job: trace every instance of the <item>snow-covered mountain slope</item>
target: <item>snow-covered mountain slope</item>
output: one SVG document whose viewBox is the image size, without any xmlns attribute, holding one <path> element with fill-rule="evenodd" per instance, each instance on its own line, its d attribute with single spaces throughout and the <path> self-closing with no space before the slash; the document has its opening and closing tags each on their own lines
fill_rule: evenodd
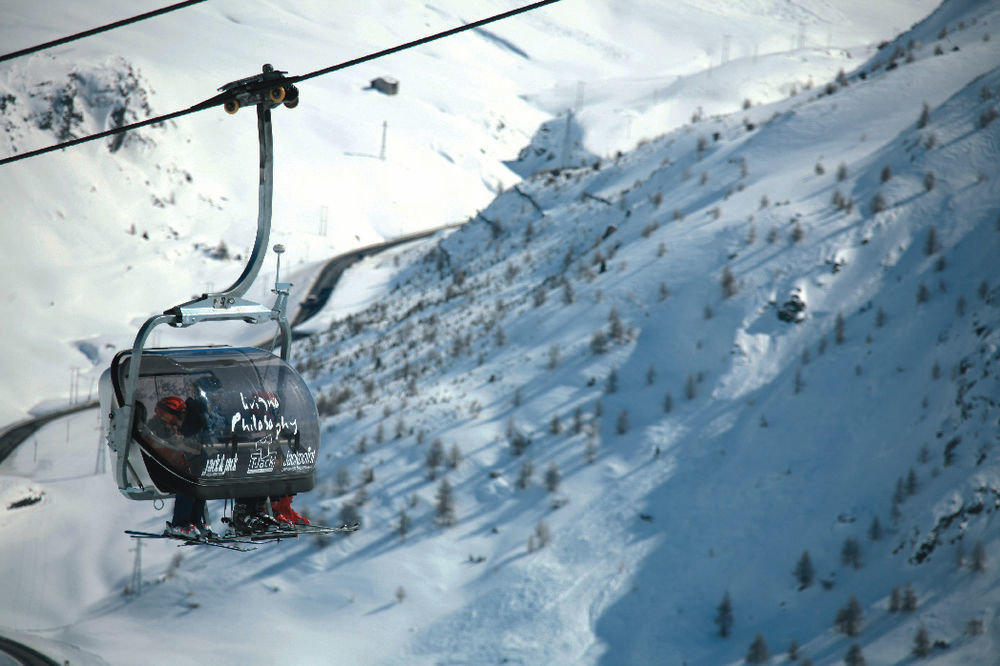
<svg viewBox="0 0 1000 666">
<path fill-rule="evenodd" d="M 127 527 L 158 529 L 166 513 L 119 499 L 106 475 L 90 476 L 96 446 L 92 413 L 49 426 L 3 466 L 4 498 L 44 493 L 41 503 L 4 512 L 0 580 L 10 587 L 0 624 L 63 642 L 112 663 L 129 663 L 148 646 L 152 629 L 174 637 L 170 663 L 741 663 L 758 631 L 778 664 L 794 639 L 804 663 L 839 664 L 856 644 L 869 664 L 908 663 L 920 626 L 932 643 L 926 664 L 990 664 L 997 659 L 998 500 L 997 319 L 998 177 L 1000 62 L 989 36 L 1000 20 L 1000 4 L 950 2 L 902 37 L 846 70 L 839 84 L 820 79 L 786 99 L 701 119 L 610 155 L 587 143 L 587 112 L 575 114 L 568 131 L 580 144 L 565 151 L 566 118 L 551 121 L 511 170 L 524 175 L 461 228 L 363 261 L 346 275 L 328 309 L 295 348 L 296 362 L 314 389 L 325 421 L 318 488 L 295 499 L 314 518 L 332 523 L 356 511 L 365 527 L 348 538 L 280 544 L 249 554 L 148 547 L 141 554 L 147 584 L 137 600 L 121 597 L 134 560 L 118 530 Z M 833 621 L 854 596 L 863 615 L 856 636 L 838 633 Z M 733 603 L 729 638 L 718 637 L 717 611 L 725 593 Z M 915 594 L 915 610 L 889 610 L 896 588 Z M 806 586 L 792 574 L 805 551 L 815 570 Z M 451 489 L 455 514 L 442 510 L 443 478 Z M 577 161 L 553 170 L 563 151 Z"/>
<path fill-rule="evenodd" d="M 825 80 L 930 11 L 933 0 L 885 2 L 878 11 L 851 0 L 724 3 L 684 2 L 664 13 L 660 2 L 566 2 L 302 84 L 302 103 L 293 111 L 275 112 L 276 179 L 274 241 L 286 244 L 292 265 L 305 267 L 324 257 L 385 238 L 462 221 L 520 178 L 502 163 L 515 158 L 543 120 L 573 107 L 583 118 L 589 150 L 604 157 L 685 122 L 700 108 L 707 114 L 738 109 L 748 96 L 755 104 L 784 96 L 795 86 Z M 108 140 L 6 166 L 0 184 L 6 214 L 0 232 L 6 260 L 0 266 L 0 312 L 21 324 L 4 330 L 3 345 L 24 352 L 4 363 L 5 379 L 0 385 L 0 423 L 17 420 L 40 403 L 87 390 L 114 348 L 126 345 L 140 320 L 206 290 L 223 288 L 239 275 L 239 262 L 211 257 L 245 255 L 252 241 L 256 214 L 256 142 L 252 112 L 231 117 L 215 109 L 131 134 L 122 142 Z M 5 156 L 107 128 L 113 123 L 181 110 L 209 97 L 224 83 L 259 71 L 263 61 L 298 75 L 513 8 L 509 1 L 415 3 L 393 0 L 355 4 L 215 0 L 5 63 L 0 68 L 0 145 Z M 0 40 L 10 51 L 159 7 L 159 3 L 106 0 L 85 3 L 5 3 Z M 369 88 L 370 81 L 383 74 L 400 80 L 400 94 L 388 97 Z M 161 334 L 164 343 L 189 344 L 204 335 L 198 330 Z M 736 73 L 758 84 L 729 85 Z M 81 341 L 99 355 L 80 354 Z"/>
</svg>

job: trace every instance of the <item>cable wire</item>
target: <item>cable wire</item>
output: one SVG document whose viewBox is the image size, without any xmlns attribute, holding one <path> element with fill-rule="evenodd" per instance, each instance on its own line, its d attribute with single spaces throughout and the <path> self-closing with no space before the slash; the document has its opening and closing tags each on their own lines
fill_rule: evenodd
<svg viewBox="0 0 1000 666">
<path fill-rule="evenodd" d="M 88 30 L 3 55 L 0 55 L 0 62 L 23 56 L 104 32 L 127 25 L 206 1 L 207 0 L 187 0 L 172 5 L 107 24 Z"/>
<path fill-rule="evenodd" d="M 304 75 L 283 78 L 281 82 L 294 83 L 324 75 L 394 53 L 473 29 L 554 3 L 561 0 L 542 0 L 528 5 L 396 46 L 308 73 Z M 0 166 L 84 143 L 167 121 L 220 105 L 232 98 L 232 92 L 223 92 L 188 108 L 148 119 L 27 152 L 0 159 Z M 192 0 L 198 3 L 205 0 Z"/>
</svg>

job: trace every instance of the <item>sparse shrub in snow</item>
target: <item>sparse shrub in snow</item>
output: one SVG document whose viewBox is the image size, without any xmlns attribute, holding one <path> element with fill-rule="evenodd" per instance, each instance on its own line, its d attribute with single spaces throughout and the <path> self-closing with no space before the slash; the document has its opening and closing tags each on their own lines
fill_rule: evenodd
<svg viewBox="0 0 1000 666">
<path fill-rule="evenodd" d="M 575 291 L 570 281 L 566 279 L 563 284 L 563 288 L 562 297 L 563 303 L 568 305 L 575 302 Z"/>
<path fill-rule="evenodd" d="M 972 637 L 981 636 L 984 632 L 984 623 L 982 619 L 975 618 L 977 619 L 972 619 L 967 622 L 965 631 L 966 635 Z"/>
<path fill-rule="evenodd" d="M 936 177 L 933 171 L 929 171 L 924 174 L 923 183 L 926 191 L 930 191 L 934 189 L 936 184 Z"/>
<path fill-rule="evenodd" d="M 556 462 L 552 460 L 549 464 L 546 470 L 544 478 L 545 485 L 548 492 L 556 492 L 559 488 L 561 481 L 560 471 Z"/>
<path fill-rule="evenodd" d="M 708 211 L 708 215 L 714 220 L 718 220 L 721 216 L 721 207 L 716 206 Z"/>
<path fill-rule="evenodd" d="M 787 652 L 787 660 L 793 662 L 797 661 L 800 657 L 799 650 L 799 645 L 796 639 L 793 638 L 790 642 Z"/>
<path fill-rule="evenodd" d="M 456 509 L 451 485 L 446 478 L 443 478 L 437 488 L 436 495 L 435 513 L 437 522 L 444 526 L 452 526 L 457 523 Z"/>
<path fill-rule="evenodd" d="M 626 434 L 629 429 L 629 422 L 627 410 L 623 409 L 619 412 L 616 422 L 616 432 L 620 435 Z"/>
<path fill-rule="evenodd" d="M 647 385 L 651 385 L 655 384 L 656 372 L 655 368 L 651 363 L 646 374 L 646 381 Z"/>
<path fill-rule="evenodd" d="M 761 664 L 767 662 L 770 658 L 769 650 L 763 635 L 759 632 L 757 632 L 754 639 L 748 649 L 745 659 L 746 663 L 751 664 Z"/>
<path fill-rule="evenodd" d="M 406 508 L 401 508 L 398 515 L 396 530 L 400 537 L 404 540 L 410 529 L 411 520 L 405 509 Z"/>
<path fill-rule="evenodd" d="M 401 586 L 396 588 L 395 596 L 397 603 L 401 603 L 405 600 L 406 596 L 405 589 Z"/>
<path fill-rule="evenodd" d="M 884 197 L 881 192 L 876 192 L 871 201 L 870 208 L 872 214 L 877 214 L 886 210 L 888 205 Z"/>
<path fill-rule="evenodd" d="M 709 180 L 709 176 L 707 171 L 701 173 L 701 175 L 699 179 L 699 184 L 702 185 L 706 185 Z"/>
<path fill-rule="evenodd" d="M 334 478 L 334 490 L 335 494 L 340 495 L 344 494 L 350 489 L 351 483 L 350 471 L 345 467 L 339 467 L 335 473 Z"/>
<path fill-rule="evenodd" d="M 804 237 L 804 230 L 802 226 L 800 221 L 796 220 L 793 229 L 791 233 L 791 240 L 796 243 L 802 241 Z"/>
<path fill-rule="evenodd" d="M 935 132 L 931 132 L 926 135 L 924 141 L 924 145 L 925 149 L 930 150 L 937 146 L 937 138 Z"/>
<path fill-rule="evenodd" d="M 544 519 L 540 519 L 534 529 L 534 538 L 538 548 L 542 548 L 550 544 L 552 539 L 552 535 L 550 527 Z"/>
<path fill-rule="evenodd" d="M 359 481 L 362 485 L 367 485 L 373 483 L 375 479 L 374 469 L 368 465 L 362 467 L 361 473 Z"/>
<path fill-rule="evenodd" d="M 1000 116 L 1000 112 L 994 107 L 985 110 L 980 114 L 979 121 L 979 128 L 984 129 L 987 127 Z"/>
<path fill-rule="evenodd" d="M 845 656 L 844 661 L 846 666 L 866 666 L 866 661 L 863 655 L 861 647 L 857 644 L 852 644 Z"/>
<path fill-rule="evenodd" d="M 552 343 L 548 350 L 548 360 L 547 367 L 551 370 L 557 368 L 559 363 L 560 349 L 558 343 Z"/>
<path fill-rule="evenodd" d="M 736 277 L 731 269 L 727 265 L 722 271 L 722 277 L 720 283 L 722 287 L 722 298 L 729 298 L 736 295 L 739 290 L 739 285 L 736 280 Z"/>
<path fill-rule="evenodd" d="M 795 567 L 793 573 L 800 586 L 800 590 L 808 588 L 813 582 L 815 574 L 815 570 L 808 551 L 804 551 L 797 562 Z"/>
<path fill-rule="evenodd" d="M 926 303 L 930 298 L 930 291 L 925 283 L 921 283 L 918 288 L 916 298 L 917 303 L 920 304 Z"/>
<path fill-rule="evenodd" d="M 680 210 L 675 208 L 672 213 L 672 220 L 676 221 L 680 221 L 684 219 L 684 214 Z"/>
<path fill-rule="evenodd" d="M 918 129 L 922 129 L 926 127 L 930 120 L 929 115 L 929 106 L 925 101 L 922 106 L 921 114 L 918 119 L 917 126 Z"/>
<path fill-rule="evenodd" d="M 894 586 L 890 594 L 888 605 L 888 612 L 898 612 L 902 610 L 902 594 L 900 589 L 898 586 Z"/>
<path fill-rule="evenodd" d="M 964 316 L 966 309 L 966 301 L 964 296 L 960 295 L 956 301 L 956 316 L 960 318 Z"/>
<path fill-rule="evenodd" d="M 822 163 L 818 161 L 815 165 L 814 170 L 816 174 L 817 175 L 821 175 L 825 174 L 825 168 L 822 164 Z"/>
<path fill-rule="evenodd" d="M 834 622 L 834 628 L 841 633 L 851 637 L 856 636 L 860 631 L 862 620 L 863 619 L 861 606 L 856 597 L 852 595 L 846 605 L 837 611 Z"/>
<path fill-rule="evenodd" d="M 916 594 L 911 585 L 908 582 L 903 589 L 900 606 L 900 610 L 904 612 L 914 612 L 918 606 L 918 599 Z"/>
<path fill-rule="evenodd" d="M 989 290 L 989 285 L 987 281 L 983 279 L 977 288 L 977 293 L 980 299 L 984 302 L 988 302 Z"/>
<path fill-rule="evenodd" d="M 657 250 L 657 257 L 661 258 L 666 255 L 667 251 L 667 247 L 665 242 L 659 242 Z"/>
<path fill-rule="evenodd" d="M 772 225 L 770 228 L 766 239 L 769 244 L 773 244 L 778 241 L 779 235 L 778 230 L 776 226 Z"/>
<path fill-rule="evenodd" d="M 590 429 L 584 447 L 584 459 L 587 464 L 591 464 L 596 460 L 598 449 L 598 437 L 595 429 Z"/>
<path fill-rule="evenodd" d="M 804 380 L 802 376 L 802 372 L 801 367 L 797 367 L 794 378 L 793 387 L 794 394 L 798 395 L 803 391 L 805 387 Z"/>
<path fill-rule="evenodd" d="M 929 256 L 934 254 L 940 250 L 940 244 L 935 226 L 931 225 L 928 230 L 928 231 L 924 246 L 924 253 Z"/>
<path fill-rule="evenodd" d="M 731 633 L 733 622 L 733 615 L 732 604 L 728 590 L 724 595 L 722 600 L 717 607 L 714 621 L 718 628 L 718 635 L 723 638 L 728 638 Z"/>
<path fill-rule="evenodd" d="M 685 396 L 688 400 L 692 400 L 696 397 L 697 393 L 697 383 L 695 378 L 693 374 L 689 374 L 686 380 L 685 385 Z"/>
<path fill-rule="evenodd" d="M 671 391 L 667 390 L 664 397 L 663 404 L 663 408 L 665 413 L 669 413 L 672 411 L 673 403 L 672 395 Z"/>
<path fill-rule="evenodd" d="M 464 459 L 460 449 L 457 444 L 453 444 L 448 453 L 446 462 L 449 468 L 453 469 L 457 469 Z"/>
<path fill-rule="evenodd" d="M 550 433 L 554 435 L 558 435 L 562 433 L 563 426 L 558 414 L 559 413 L 553 413 L 552 418 L 550 422 Z"/>
<path fill-rule="evenodd" d="M 617 392 L 618 386 L 618 374 L 616 368 L 612 367 L 606 379 L 605 388 L 607 393 L 613 393 Z"/>
<path fill-rule="evenodd" d="M 845 340 L 845 320 L 842 313 L 838 312 L 835 322 L 835 340 L 837 344 L 842 344 Z"/>
<path fill-rule="evenodd" d="M 352 498 L 351 503 L 355 506 L 360 507 L 365 505 L 369 498 L 367 489 L 365 485 L 360 485 L 355 492 L 354 496 Z"/>
<path fill-rule="evenodd" d="M 608 319 L 609 327 L 609 333 L 611 337 L 616 343 L 621 344 L 627 341 L 627 331 L 622 321 L 619 313 L 616 307 L 612 307 L 609 313 Z"/>
<path fill-rule="evenodd" d="M 880 178 L 882 183 L 888 182 L 892 177 L 892 170 L 889 165 L 885 165 L 881 172 Z"/>
<path fill-rule="evenodd" d="M 529 459 L 524 461 L 519 469 L 518 478 L 516 483 L 518 488 L 524 489 L 527 488 L 531 481 L 534 471 L 534 465 L 533 461 Z"/>
<path fill-rule="evenodd" d="M 606 353 L 608 346 L 608 341 L 603 329 L 598 329 L 593 334 L 591 338 L 590 347 L 593 354 L 602 354 Z"/>
<path fill-rule="evenodd" d="M 703 318 L 706 320 L 710 320 L 714 316 L 714 312 L 708 304 L 705 304 L 703 311 Z"/>
<path fill-rule="evenodd" d="M 770 204 L 769 200 L 766 194 L 761 196 L 759 207 L 761 209 L 767 208 Z"/>
<path fill-rule="evenodd" d="M 979 573 L 986 571 L 986 556 L 985 547 L 982 541 L 978 540 L 974 546 L 971 555 L 970 567 L 972 571 Z"/>
</svg>

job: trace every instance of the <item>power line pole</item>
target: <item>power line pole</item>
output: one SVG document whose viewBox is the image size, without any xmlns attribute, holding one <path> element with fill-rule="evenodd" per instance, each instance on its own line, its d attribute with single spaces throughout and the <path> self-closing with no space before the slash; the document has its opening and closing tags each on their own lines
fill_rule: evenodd
<svg viewBox="0 0 1000 666">
<path fill-rule="evenodd" d="M 135 548 L 130 552 L 135 552 L 135 558 L 129 588 L 130 596 L 137 597 L 141 595 L 142 576 L 141 573 L 141 555 L 142 539 L 135 539 Z"/>
<path fill-rule="evenodd" d="M 385 162 L 386 156 L 386 148 L 387 126 L 387 121 L 383 121 L 382 128 L 382 139 L 381 144 L 380 159 Z"/>
</svg>

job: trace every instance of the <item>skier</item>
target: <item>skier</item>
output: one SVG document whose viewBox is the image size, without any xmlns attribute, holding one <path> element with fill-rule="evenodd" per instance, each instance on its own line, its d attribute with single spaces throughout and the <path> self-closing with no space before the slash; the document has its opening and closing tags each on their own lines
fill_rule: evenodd
<svg viewBox="0 0 1000 666">
<path fill-rule="evenodd" d="M 151 432 L 156 438 L 153 442 L 154 448 L 171 466 L 180 469 L 191 469 L 188 454 L 198 455 L 201 451 L 187 445 L 182 430 L 187 412 L 187 403 L 180 396 L 164 396 L 157 402 L 153 416 L 147 424 Z M 189 538 L 210 537 L 214 535 L 212 531 L 205 521 L 205 501 L 183 493 L 176 493 L 172 520 L 167 522 L 165 533 Z"/>
</svg>

